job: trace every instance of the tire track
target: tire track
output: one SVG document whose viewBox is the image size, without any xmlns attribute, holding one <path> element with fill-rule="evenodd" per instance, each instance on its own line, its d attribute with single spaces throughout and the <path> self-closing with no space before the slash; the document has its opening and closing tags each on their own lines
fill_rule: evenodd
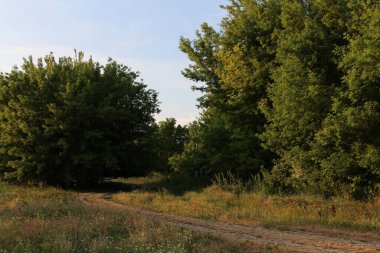
<svg viewBox="0 0 380 253">
<path fill-rule="evenodd" d="M 167 214 L 157 212 L 141 208 L 125 206 L 106 199 L 107 194 L 103 193 L 83 193 L 79 195 L 81 200 L 88 204 L 102 207 L 119 209 L 139 214 L 146 217 L 163 222 L 195 231 L 209 234 L 231 240 L 248 241 L 259 247 L 272 247 L 282 251 L 299 252 L 325 252 L 329 253 L 358 252 L 362 253 L 371 252 L 380 252 L 380 236 L 376 234 L 371 234 L 371 236 L 358 234 L 357 236 L 353 236 L 336 233 L 328 233 L 305 231 L 294 229 L 285 231 L 273 228 L 267 228 L 260 226 L 249 226 L 236 224 L 232 224 L 216 221 L 210 221 L 177 215 Z"/>
</svg>

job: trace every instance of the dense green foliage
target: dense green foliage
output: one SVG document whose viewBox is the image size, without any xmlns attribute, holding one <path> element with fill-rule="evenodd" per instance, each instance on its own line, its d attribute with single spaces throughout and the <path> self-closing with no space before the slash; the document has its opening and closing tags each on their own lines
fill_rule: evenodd
<svg viewBox="0 0 380 253">
<path fill-rule="evenodd" d="M 169 163 L 169 158 L 175 155 L 183 152 L 185 142 L 187 142 L 188 136 L 188 130 L 186 126 L 182 126 L 176 123 L 176 120 L 173 118 L 167 118 L 166 120 L 159 122 L 156 128 L 153 136 L 154 148 L 153 150 L 154 152 L 153 156 L 155 157 L 154 169 L 158 171 L 168 173 L 173 172 Z"/>
<path fill-rule="evenodd" d="M 380 190 L 380 65 L 380 5 L 369 3 L 353 4 L 353 16 L 346 36 L 349 42 L 345 49 L 338 67 L 345 73 L 342 79 L 342 87 L 332 101 L 331 111 L 323 121 L 322 128 L 317 132 L 312 150 L 312 157 L 319 169 L 323 182 L 329 189 L 336 190 L 343 186 L 345 191 L 359 198 L 372 195 Z"/>
<path fill-rule="evenodd" d="M 180 48 L 193 63 L 183 73 L 185 77 L 204 84 L 194 88 L 205 92 L 199 101 L 203 111 L 201 119 L 190 127 L 190 136 L 183 153 L 172 158 L 172 165 L 180 170 L 201 173 L 213 173 L 230 171 L 243 177 L 250 175 L 263 175 L 271 191 L 312 191 L 328 196 L 340 194 L 347 194 L 356 198 L 367 198 L 373 196 L 380 189 L 380 71 L 379 43 L 380 25 L 380 7 L 378 1 L 282 0 L 231 0 L 229 5 L 224 7 L 228 15 L 222 19 L 219 32 L 203 23 L 194 40 L 180 38 Z"/>
<path fill-rule="evenodd" d="M 82 52 L 76 58 L 64 57 L 57 60 L 50 54 L 35 64 L 31 58 L 25 60 L 22 69 L 14 68 L 10 73 L 0 74 L 0 179 L 30 183 L 44 183 L 68 186 L 77 186 L 95 183 L 107 176 L 141 174 L 149 168 L 145 157 L 149 149 L 149 137 L 153 132 L 154 114 L 158 112 L 156 91 L 146 89 L 146 85 L 137 81 L 138 74 L 126 67 L 111 60 L 104 66 L 91 60 L 84 61 Z"/>
</svg>

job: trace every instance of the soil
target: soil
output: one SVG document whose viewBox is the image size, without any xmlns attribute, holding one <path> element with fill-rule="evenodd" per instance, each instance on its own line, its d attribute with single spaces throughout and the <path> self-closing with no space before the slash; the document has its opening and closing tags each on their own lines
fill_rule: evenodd
<svg viewBox="0 0 380 253">
<path fill-rule="evenodd" d="M 367 252 L 380 252 L 380 235 L 372 232 L 362 232 L 316 227 L 277 227 L 269 228 L 259 225 L 252 225 L 234 224 L 216 221 L 205 220 L 178 215 L 166 214 L 138 207 L 125 206 L 111 201 L 107 193 L 82 193 L 78 196 L 81 200 L 88 204 L 106 208 L 110 208 L 122 210 L 139 214 L 148 218 L 164 222 L 191 230 L 212 235 L 213 236 L 236 242 L 247 242 L 258 248 L 271 248 L 283 252 L 358 252 L 362 253 Z"/>
</svg>

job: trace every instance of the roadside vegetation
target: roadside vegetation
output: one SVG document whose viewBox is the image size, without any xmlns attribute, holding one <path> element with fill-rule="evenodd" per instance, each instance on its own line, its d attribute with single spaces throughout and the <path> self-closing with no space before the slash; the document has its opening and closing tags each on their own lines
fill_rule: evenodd
<svg viewBox="0 0 380 253">
<path fill-rule="evenodd" d="M 79 200 L 77 193 L 51 188 L 29 188 L 0 184 L 0 253 L 36 253 L 53 252 L 57 253 L 74 252 L 80 253 L 149 252 L 171 252 L 175 253 L 188 252 L 259 252 L 248 245 L 235 244 L 210 237 L 206 235 L 200 235 L 187 230 L 156 222 L 141 216 L 116 210 L 87 206 Z"/>
<path fill-rule="evenodd" d="M 258 224 L 277 227 L 296 226 L 312 226 L 343 229 L 380 232 L 380 198 L 370 202 L 355 201 L 348 198 L 336 198 L 326 199 L 313 195 L 271 195 L 265 192 L 264 188 L 257 188 L 249 184 L 245 184 L 230 175 L 220 176 L 208 185 L 206 178 L 193 178 L 181 176 L 173 176 L 169 177 L 158 174 L 153 174 L 149 177 L 139 178 L 117 179 L 112 181 L 126 184 L 130 186 L 130 192 L 121 192 L 111 195 L 113 201 L 126 205 L 148 208 L 162 212 L 222 221 L 247 224 Z M 198 182 L 198 185 L 186 183 L 191 182 Z"/>
</svg>

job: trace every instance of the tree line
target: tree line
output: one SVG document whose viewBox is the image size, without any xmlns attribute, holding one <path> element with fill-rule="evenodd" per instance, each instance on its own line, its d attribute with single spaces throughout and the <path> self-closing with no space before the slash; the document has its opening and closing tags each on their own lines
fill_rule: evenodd
<svg viewBox="0 0 380 253">
<path fill-rule="evenodd" d="M 210 176 L 221 173 L 231 173 L 245 180 L 254 177 L 259 179 L 270 193 L 288 193 L 310 192 L 327 196 L 346 195 L 359 199 L 371 198 L 380 192 L 380 3 L 376 0 L 231 0 L 224 8 L 227 14 L 221 21 L 218 31 L 204 22 L 194 39 L 180 37 L 180 49 L 193 63 L 182 72 L 185 77 L 197 83 L 192 89 L 203 91 L 198 101 L 202 112 L 200 118 L 187 126 L 178 125 L 173 118 L 156 124 L 153 115 L 159 112 L 157 93 L 138 80 L 138 73 L 112 60 L 103 66 L 91 59 L 85 61 L 81 52 L 75 58 L 65 57 L 56 60 L 52 54 L 34 63 L 31 58 L 25 60 L 22 69 L 14 68 L 11 72 L 0 75 L 0 179 L 4 180 L 74 186 L 94 183 L 107 177 L 141 175 L 157 170 L 169 173 L 186 173 Z"/>
<path fill-rule="evenodd" d="M 269 191 L 290 193 L 310 191 L 328 196 L 345 194 L 357 198 L 366 198 L 379 192 L 380 186 L 380 11 L 379 1 L 363 0 L 231 0 L 229 5 L 223 7 L 228 13 L 221 21 L 219 32 L 204 22 L 194 39 L 180 38 L 180 48 L 193 63 L 182 72 L 184 76 L 202 85 L 192 87 L 203 92 L 203 96 L 199 98 L 199 105 L 203 110 L 200 119 L 189 127 L 190 138 L 183 153 L 172 157 L 171 164 L 178 169 L 203 173 L 214 173 L 230 171 L 244 178 L 254 174 L 264 178 Z"/>
</svg>

